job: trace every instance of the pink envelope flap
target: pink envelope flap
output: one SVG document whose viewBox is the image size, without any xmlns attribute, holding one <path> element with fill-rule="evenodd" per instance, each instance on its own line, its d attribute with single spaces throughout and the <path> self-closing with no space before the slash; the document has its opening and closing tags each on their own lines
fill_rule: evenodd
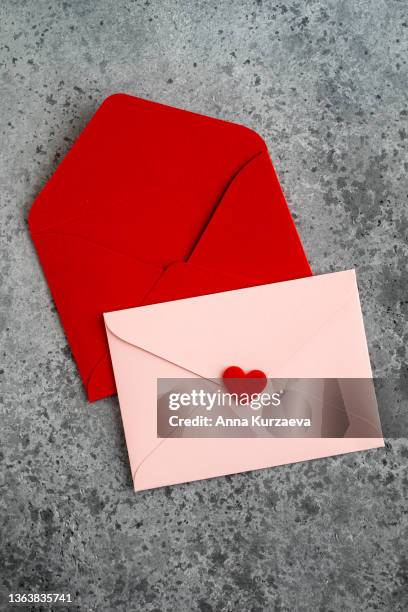
<svg viewBox="0 0 408 612">
<path fill-rule="evenodd" d="M 128 309 L 104 314 L 105 324 L 110 332 L 123 341 L 172 363 L 198 376 L 206 378 L 220 378 L 225 368 L 237 364 L 245 370 L 262 369 L 268 377 L 334 377 L 355 378 L 372 376 L 358 293 L 355 271 L 349 270 L 307 278 L 242 289 Z M 350 360 L 343 357 L 351 352 L 354 357 Z M 310 355 L 311 359 L 305 359 L 305 351 Z"/>
</svg>

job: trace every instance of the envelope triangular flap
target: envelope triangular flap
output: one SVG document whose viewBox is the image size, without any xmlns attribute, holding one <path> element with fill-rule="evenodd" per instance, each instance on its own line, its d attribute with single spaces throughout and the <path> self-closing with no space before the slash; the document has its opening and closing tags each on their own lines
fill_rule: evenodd
<svg viewBox="0 0 408 612">
<path fill-rule="evenodd" d="M 310 276 L 311 271 L 304 252 L 274 169 L 268 154 L 264 152 L 249 161 L 234 178 L 230 184 L 190 257 L 188 262 L 216 269 L 227 274 L 238 274 L 244 278 L 257 280 L 256 284 L 272 283 Z"/>
<path fill-rule="evenodd" d="M 202 377 L 217 379 L 228 365 L 238 364 L 244 369 L 260 368 L 269 376 L 273 376 L 274 367 L 286 360 L 336 316 L 350 299 L 358 300 L 355 306 L 359 307 L 354 270 L 286 282 L 241 289 L 114 312 L 105 313 L 105 322 L 109 331 L 124 341 L 160 357 Z M 297 334 L 288 333 L 292 321 L 296 321 Z M 274 337 L 279 348 L 279 354 L 274 349 Z"/>
<path fill-rule="evenodd" d="M 140 240 L 146 248 L 145 232 L 148 221 L 154 229 L 160 216 L 163 227 L 167 226 L 165 216 L 182 214 L 188 229 L 200 228 L 233 175 L 254 155 L 267 149 L 264 141 L 256 132 L 244 126 L 123 94 L 115 94 L 104 101 L 36 199 L 29 213 L 29 225 L 33 233 L 51 229 L 78 232 L 78 219 L 81 219 L 80 232 L 105 239 L 103 219 L 117 226 L 123 217 L 125 221 L 119 233 L 115 231 L 110 235 L 111 245 L 130 251 L 134 256 L 138 241 L 134 236 L 139 227 L 129 223 L 132 213 L 136 208 L 141 219 Z M 160 240 L 154 241 L 154 256 L 160 245 Z M 101 227 L 94 227 L 101 215 Z M 205 189 L 201 186 L 205 179 Z"/>
</svg>

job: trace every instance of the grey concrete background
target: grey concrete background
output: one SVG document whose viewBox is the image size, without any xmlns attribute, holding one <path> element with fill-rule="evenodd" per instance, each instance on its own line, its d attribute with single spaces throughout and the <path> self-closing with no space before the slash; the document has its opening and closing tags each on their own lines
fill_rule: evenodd
<svg viewBox="0 0 408 612">
<path fill-rule="evenodd" d="M 388 414 L 406 411 L 408 400 L 407 359 L 407 207 L 408 133 L 407 76 L 408 8 L 405 0 L 213 1 L 3 0 L 0 6 L 1 162 L 1 362 L 2 398 L 0 436 L 0 609 L 8 610 L 8 592 L 71 592 L 77 610 L 280 611 L 406 610 L 408 606 L 408 443 L 402 438 L 389 439 L 385 449 L 157 490 L 134 495 L 116 398 L 88 405 L 26 229 L 26 216 L 33 199 L 104 97 L 119 90 L 249 125 L 265 137 L 314 271 L 320 273 L 357 267 L 374 374 L 394 379 L 392 391 L 382 397 L 382 410 Z"/>
</svg>

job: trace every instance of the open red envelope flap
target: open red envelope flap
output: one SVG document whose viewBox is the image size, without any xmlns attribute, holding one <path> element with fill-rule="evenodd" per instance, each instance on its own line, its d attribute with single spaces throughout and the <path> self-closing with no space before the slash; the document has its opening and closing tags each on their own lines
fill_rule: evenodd
<svg viewBox="0 0 408 612">
<path fill-rule="evenodd" d="M 256 133 L 244 127 L 121 94 L 110 97 L 102 105 L 36 200 L 29 216 L 30 231 L 89 398 L 93 401 L 116 393 L 103 322 L 102 313 L 147 304 L 307 276 L 311 272 L 264 143 Z"/>
</svg>

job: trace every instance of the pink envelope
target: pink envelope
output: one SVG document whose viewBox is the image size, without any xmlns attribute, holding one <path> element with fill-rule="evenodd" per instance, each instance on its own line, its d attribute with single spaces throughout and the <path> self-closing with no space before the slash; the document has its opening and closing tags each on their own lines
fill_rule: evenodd
<svg viewBox="0 0 408 612">
<path fill-rule="evenodd" d="M 238 364 L 243 370 L 260 369 L 270 378 L 368 378 L 372 376 L 355 274 L 353 270 L 323 275 L 106 313 L 104 317 L 119 399 L 135 491 L 268 467 L 384 446 L 380 425 L 375 429 L 379 437 L 355 437 L 355 432 L 342 438 L 157 438 L 157 378 L 220 378 L 226 367 Z"/>
</svg>

